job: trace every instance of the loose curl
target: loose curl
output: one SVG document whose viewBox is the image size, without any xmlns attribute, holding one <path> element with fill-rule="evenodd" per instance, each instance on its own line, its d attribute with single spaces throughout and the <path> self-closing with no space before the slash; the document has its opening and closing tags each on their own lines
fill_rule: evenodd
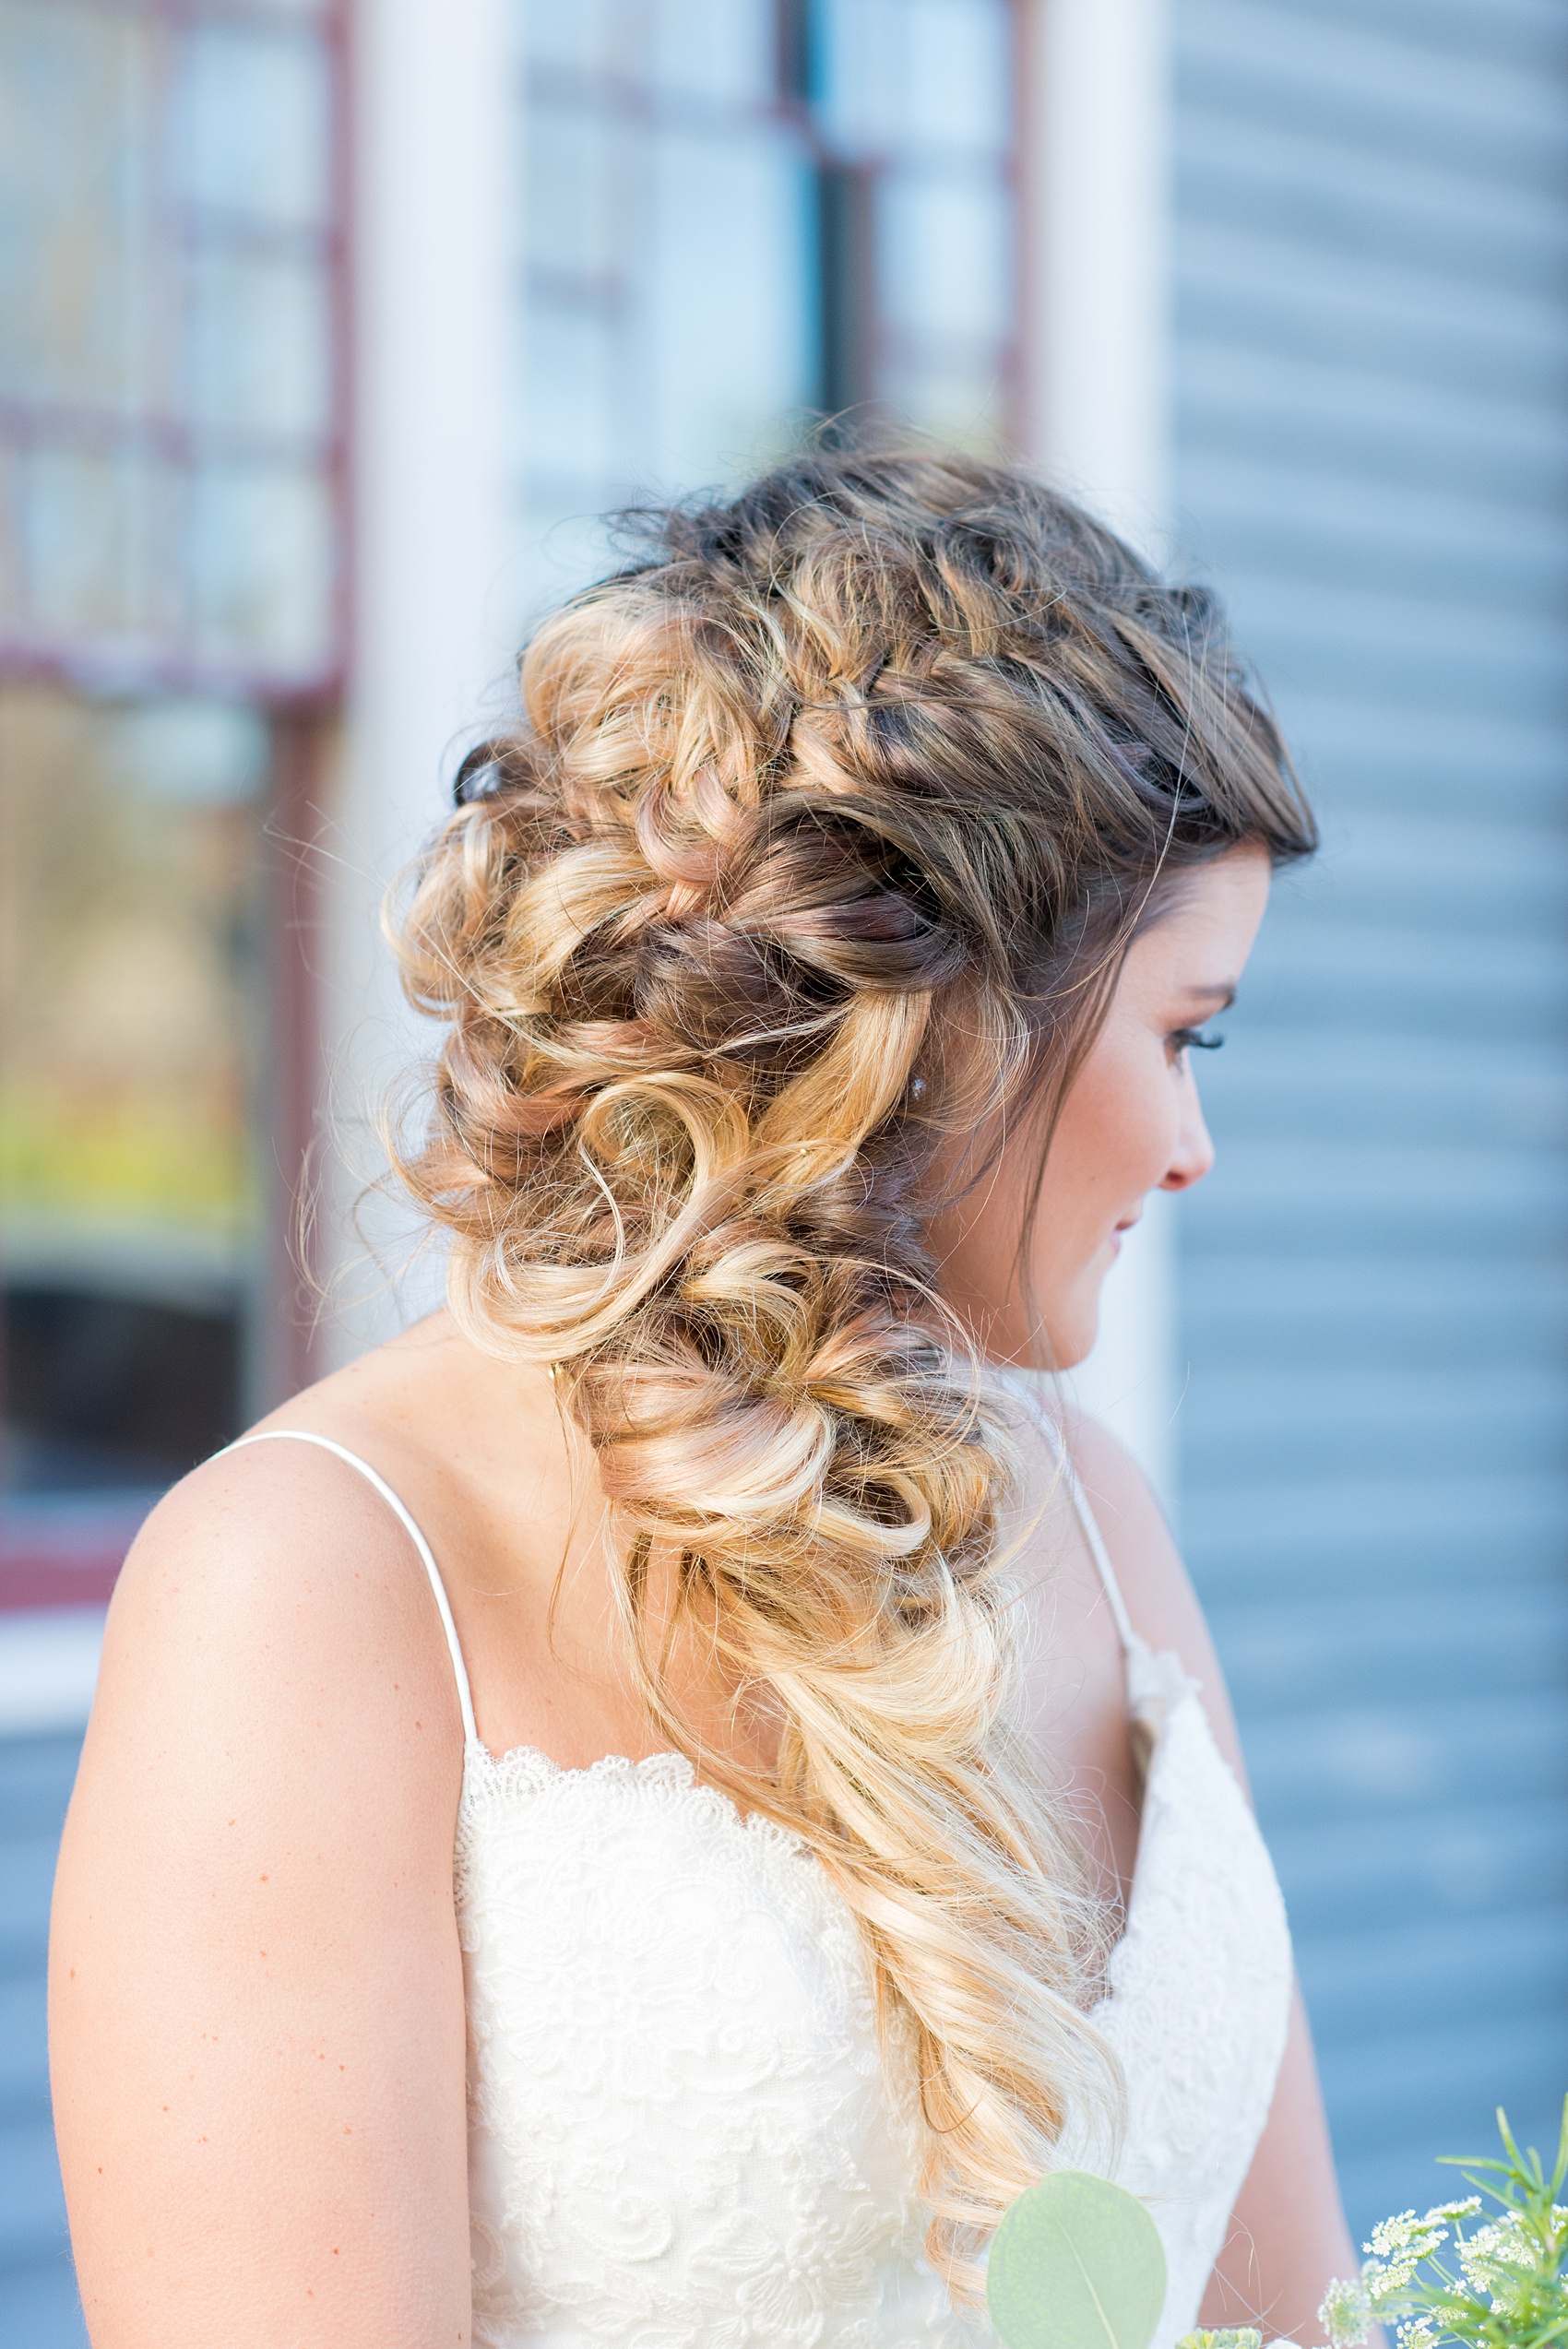
<svg viewBox="0 0 1568 2349">
<path fill-rule="evenodd" d="M 428 1138 L 399 1171 L 451 1240 L 449 1299 L 469 1337 L 500 1357 L 548 1363 L 598 1462 L 631 1651 L 658 1731 L 742 1804 L 787 1823 L 817 1853 L 860 1924 L 884 2026 L 917 2067 L 930 2248 L 961 2290 L 1001 2210 L 1047 2167 L 1067 2119 L 1115 2108 L 1115 2066 L 1087 2017 L 1099 1918 L 1073 1835 L 1014 1723 L 1021 1626 L 998 1530 L 1015 1469 L 1005 1418 L 941 1306 L 925 1230 L 933 1208 L 981 1171 L 986 1136 L 1028 1097 L 1057 1105 L 1097 1030 L 1127 944 L 1180 872 L 1250 842 L 1282 862 L 1312 849 L 1313 831 L 1273 723 L 1244 685 L 1210 598 L 1160 585 L 1120 542 L 1022 471 L 960 457 L 877 449 L 808 453 L 724 504 L 643 517 L 647 556 L 576 599 L 535 634 L 522 662 L 524 720 L 464 767 L 456 812 L 425 857 L 399 942 L 411 998 L 447 1024 Z M 647 1597 L 652 1560 L 665 1559 L 737 1687 L 766 1690 L 783 1726 L 776 1769 L 758 1774 L 700 1747 L 670 1691 Z"/>
</svg>

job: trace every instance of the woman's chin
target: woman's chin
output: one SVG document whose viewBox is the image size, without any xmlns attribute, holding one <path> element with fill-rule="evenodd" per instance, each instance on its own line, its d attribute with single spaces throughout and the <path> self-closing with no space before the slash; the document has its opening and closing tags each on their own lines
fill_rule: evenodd
<svg viewBox="0 0 1568 2349">
<path fill-rule="evenodd" d="M 1051 1369 L 1068 1372 L 1081 1365 L 1093 1350 L 1099 1335 L 1100 1314 L 1100 1281 L 1096 1279 L 1087 1297 L 1074 1300 L 1069 1309 L 1057 1316 L 1047 1325 Z"/>
<path fill-rule="evenodd" d="M 1101 1276 L 1085 1284 L 1086 1294 L 1068 1299 L 1063 1307 L 1043 1320 L 1020 1309 L 964 1315 L 980 1355 L 999 1365 L 1051 1373 L 1067 1372 L 1079 1365 L 1093 1350 L 1099 1333 Z"/>
<path fill-rule="evenodd" d="M 1089 1313 L 1066 1317 L 1050 1324 L 1044 1331 L 1037 1329 L 1020 1335 L 1016 1346 L 1006 1347 L 993 1343 L 987 1350 L 992 1359 L 1049 1374 L 1066 1373 L 1079 1366 L 1091 1353 L 1099 1334 L 1098 1298 Z"/>
<path fill-rule="evenodd" d="M 1055 1370 L 1068 1372 L 1079 1367 L 1092 1352 L 1098 1333 L 1098 1324 L 1090 1327 L 1087 1334 L 1062 1341 L 1055 1350 L 1051 1366 Z"/>
</svg>

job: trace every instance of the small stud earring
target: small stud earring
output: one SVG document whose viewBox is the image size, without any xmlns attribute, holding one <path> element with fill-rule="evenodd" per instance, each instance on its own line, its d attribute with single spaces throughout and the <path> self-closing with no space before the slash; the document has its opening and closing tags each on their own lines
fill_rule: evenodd
<svg viewBox="0 0 1568 2349">
<path fill-rule="evenodd" d="M 908 1095 L 910 1101 L 916 1103 L 923 1100 L 926 1093 L 926 1082 L 921 1075 L 915 1074 L 910 1078 L 908 1087 Z"/>
</svg>

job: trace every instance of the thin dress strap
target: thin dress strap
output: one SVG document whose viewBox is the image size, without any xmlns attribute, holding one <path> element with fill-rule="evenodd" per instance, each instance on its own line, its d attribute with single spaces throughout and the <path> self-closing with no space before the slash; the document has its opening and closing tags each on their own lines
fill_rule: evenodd
<svg viewBox="0 0 1568 2349">
<path fill-rule="evenodd" d="M 1008 1385 L 1025 1403 L 1054 1453 L 1091 1557 L 1094 1560 L 1125 1655 L 1143 1644 L 1131 1621 L 1121 1589 L 1092 1507 L 1069 1453 L 1063 1435 L 1039 1397 L 1019 1380 L 1008 1380 Z"/>
<path fill-rule="evenodd" d="M 224 1449 L 229 1452 L 266 1441 L 295 1441 L 313 1444 L 335 1455 L 358 1472 L 378 1492 L 407 1531 L 424 1566 L 442 1622 L 452 1662 L 467 1744 L 474 1747 L 479 1741 L 469 1683 L 446 1592 L 433 1552 L 421 1529 L 397 1493 L 364 1459 L 332 1439 L 304 1430 L 274 1428 L 247 1434 Z"/>
</svg>

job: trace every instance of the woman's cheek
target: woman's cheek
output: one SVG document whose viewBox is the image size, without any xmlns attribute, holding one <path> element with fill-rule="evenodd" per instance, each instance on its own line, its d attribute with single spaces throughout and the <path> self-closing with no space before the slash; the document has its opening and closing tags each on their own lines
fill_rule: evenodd
<svg viewBox="0 0 1568 2349">
<path fill-rule="evenodd" d="M 1127 1068 L 1123 1083 L 1106 1089 L 1099 1129 L 1096 1188 L 1120 1211 L 1130 1209 L 1163 1178 L 1173 1155 L 1180 1120 L 1177 1091 L 1162 1050 L 1157 1066 L 1151 1068 L 1144 1055 Z"/>
<path fill-rule="evenodd" d="M 1182 1135 L 1185 1091 L 1192 1082 L 1180 1063 L 1173 1069 L 1162 1034 L 1145 1056 L 1138 1085 L 1128 1092 L 1129 1107 L 1135 1105 L 1136 1137 L 1129 1133 L 1129 1172 L 1134 1175 L 1140 1197 L 1160 1185 L 1178 1156 Z"/>
</svg>

